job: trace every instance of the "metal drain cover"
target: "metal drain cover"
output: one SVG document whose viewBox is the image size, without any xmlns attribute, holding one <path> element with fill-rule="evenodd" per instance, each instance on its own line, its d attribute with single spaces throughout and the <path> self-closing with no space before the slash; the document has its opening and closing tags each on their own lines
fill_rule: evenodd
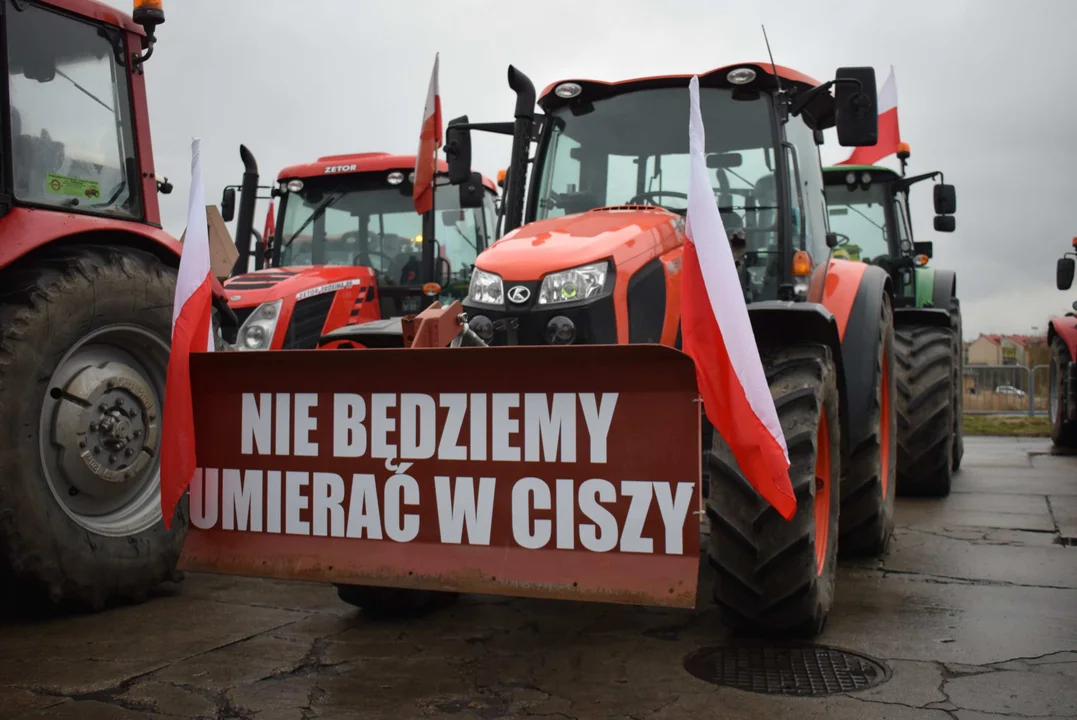
<svg viewBox="0 0 1077 720">
<path fill-rule="evenodd" d="M 891 671 L 884 663 L 859 654 L 835 648 L 813 645 L 787 645 L 737 644 L 739 645 L 703 648 L 689 655 L 684 662 L 685 669 L 697 678 L 714 684 L 762 694 L 810 697 L 815 697 L 861 690 L 881 684 L 890 679 Z"/>
</svg>

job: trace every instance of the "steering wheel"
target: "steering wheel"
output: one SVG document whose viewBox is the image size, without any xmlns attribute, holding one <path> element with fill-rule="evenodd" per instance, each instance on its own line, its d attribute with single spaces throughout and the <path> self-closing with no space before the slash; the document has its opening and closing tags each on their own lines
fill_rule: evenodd
<svg viewBox="0 0 1077 720">
<path fill-rule="evenodd" d="M 842 233 L 832 232 L 838 239 L 836 247 L 843 247 L 851 242 L 850 237 Z"/>
<path fill-rule="evenodd" d="M 677 197 L 687 201 L 689 196 L 685 193 L 674 191 L 659 190 L 655 191 L 649 191 L 637 194 L 629 200 L 627 204 L 651 204 L 656 206 L 666 208 L 658 202 L 650 202 L 653 198 L 663 196 Z"/>
</svg>

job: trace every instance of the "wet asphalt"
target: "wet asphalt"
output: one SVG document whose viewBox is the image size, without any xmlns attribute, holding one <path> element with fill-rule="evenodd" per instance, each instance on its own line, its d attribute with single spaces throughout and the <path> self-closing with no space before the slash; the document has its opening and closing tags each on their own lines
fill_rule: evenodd
<svg viewBox="0 0 1077 720">
<path fill-rule="evenodd" d="M 435 615 L 411 621 L 373 621 L 338 600 L 332 586 L 194 574 L 144 604 L 91 615 L 0 626 L 0 718 L 100 719 L 199 718 L 278 720 L 337 718 L 475 720 L 518 718 L 660 720 L 678 718 L 862 718 L 987 720 L 991 718 L 1077 718 L 1077 456 L 1052 456 L 1048 441 L 970 437 L 952 495 L 942 500 L 898 500 L 896 535 L 885 558 L 842 565 L 834 610 L 819 643 L 864 654 L 884 663 L 889 679 L 869 689 L 811 698 L 761 694 L 712 685 L 685 671 L 684 658 L 701 647 L 730 642 L 716 611 L 705 598 L 695 612 L 468 595 Z"/>
</svg>

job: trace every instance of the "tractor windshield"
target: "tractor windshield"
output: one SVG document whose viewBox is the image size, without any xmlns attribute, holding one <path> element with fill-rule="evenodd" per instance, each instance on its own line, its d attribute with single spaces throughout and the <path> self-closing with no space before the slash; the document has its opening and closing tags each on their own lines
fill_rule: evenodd
<svg viewBox="0 0 1077 720">
<path fill-rule="evenodd" d="M 329 265 L 350 265 L 370 267 L 378 273 L 379 283 L 386 285 L 418 286 L 420 282 L 419 263 L 421 255 L 423 220 L 414 210 L 410 184 L 389 185 L 386 173 L 355 174 L 304 179 L 301 191 L 287 193 L 281 205 L 282 244 L 280 266 Z M 444 191 L 437 194 L 435 215 L 436 255 L 448 262 L 453 285 L 463 283 L 465 291 L 477 254 L 492 241 L 495 213 L 492 193 L 488 193 L 484 208 L 460 210 L 457 192 Z"/>
<path fill-rule="evenodd" d="M 6 6 L 6 45 L 9 94 L 13 190 L 17 201 L 74 211 L 141 218 L 129 89 L 123 35 L 117 28 L 97 25 L 34 4 L 1 0 Z"/>
<path fill-rule="evenodd" d="M 891 253 L 891 238 L 888 229 L 887 206 L 890 201 L 887 183 L 874 183 L 865 189 L 859 186 L 852 189 L 845 185 L 830 184 L 825 188 L 831 233 L 837 233 L 838 243 L 833 252 L 834 257 L 871 262 L 881 257 L 889 257 Z"/>
<path fill-rule="evenodd" d="M 689 94 L 686 87 L 637 90 L 554 111 L 550 116 L 551 127 L 546 141 L 535 214 L 538 220 L 603 207 L 634 204 L 658 205 L 682 215 L 686 213 L 690 163 L 688 130 Z M 773 122 L 769 94 L 759 93 L 737 98 L 730 89 L 700 88 L 710 180 L 728 235 L 743 234 L 746 247 L 745 263 L 754 286 L 772 285 L 780 270 L 779 237 L 780 220 Z"/>
</svg>

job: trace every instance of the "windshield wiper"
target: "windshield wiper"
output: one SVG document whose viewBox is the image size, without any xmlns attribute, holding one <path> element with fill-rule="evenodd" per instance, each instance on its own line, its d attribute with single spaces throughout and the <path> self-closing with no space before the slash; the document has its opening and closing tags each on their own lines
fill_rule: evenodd
<svg viewBox="0 0 1077 720">
<path fill-rule="evenodd" d="M 329 207 L 344 195 L 340 191 L 344 183 L 340 183 L 334 190 L 311 214 L 289 239 L 283 244 L 282 249 L 287 249 L 295 238 L 314 221 L 318 219 Z"/>
</svg>

